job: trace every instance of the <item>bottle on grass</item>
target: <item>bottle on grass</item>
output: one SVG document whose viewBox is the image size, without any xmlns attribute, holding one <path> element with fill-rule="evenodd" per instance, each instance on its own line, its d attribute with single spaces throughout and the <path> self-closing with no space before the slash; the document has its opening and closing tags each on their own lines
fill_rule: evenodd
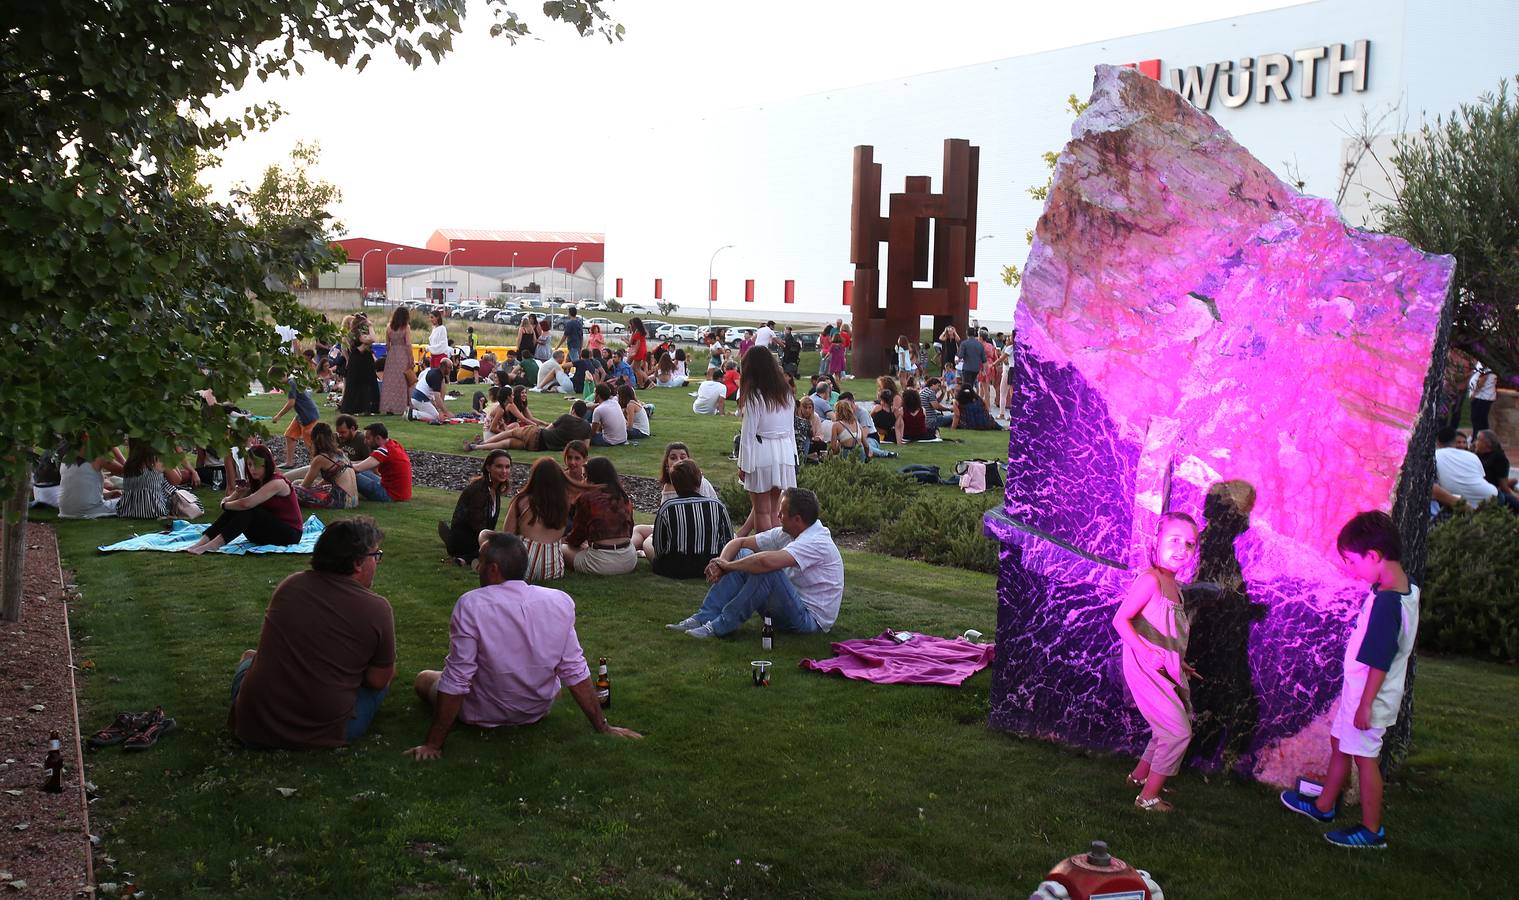
<svg viewBox="0 0 1519 900">
<path fill-rule="evenodd" d="M 51 731 L 49 742 L 49 750 L 46 756 L 43 768 L 44 776 L 43 791 L 51 793 L 62 793 L 63 789 L 62 781 L 63 763 L 60 736 L 57 731 Z"/>
<path fill-rule="evenodd" d="M 596 693 L 601 708 L 608 708 L 612 705 L 610 680 L 608 668 L 608 658 L 603 656 L 598 659 L 598 673 L 596 683 Z"/>
</svg>

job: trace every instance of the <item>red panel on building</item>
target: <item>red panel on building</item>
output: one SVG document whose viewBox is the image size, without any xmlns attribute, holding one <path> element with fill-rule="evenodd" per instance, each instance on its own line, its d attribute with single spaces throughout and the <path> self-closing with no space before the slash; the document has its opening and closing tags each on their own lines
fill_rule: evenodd
<svg viewBox="0 0 1519 900">
<path fill-rule="evenodd" d="M 976 310 L 978 306 L 978 283 L 975 281 L 969 281 L 967 284 L 970 310 Z"/>
<path fill-rule="evenodd" d="M 755 281 L 752 279 L 746 279 L 745 284 L 745 302 L 754 302 L 755 298 Z"/>
<path fill-rule="evenodd" d="M 842 304 L 847 307 L 851 305 L 854 282 L 851 280 L 846 280 L 843 282 L 842 295 Z"/>
<path fill-rule="evenodd" d="M 619 299 L 623 297 L 623 279 L 619 277 L 615 279 L 615 297 Z"/>
<path fill-rule="evenodd" d="M 662 294 L 662 278 L 656 278 L 654 281 L 654 299 L 659 300 L 663 299 Z"/>
<path fill-rule="evenodd" d="M 443 262 L 443 253 L 429 249 L 359 237 L 338 239 L 332 243 L 345 249 L 349 261 L 361 264 L 361 285 L 364 291 L 387 291 L 387 260 L 392 265 L 435 265 Z"/>
<path fill-rule="evenodd" d="M 784 302 L 792 305 L 795 301 L 795 282 L 791 278 L 784 281 Z"/>
</svg>

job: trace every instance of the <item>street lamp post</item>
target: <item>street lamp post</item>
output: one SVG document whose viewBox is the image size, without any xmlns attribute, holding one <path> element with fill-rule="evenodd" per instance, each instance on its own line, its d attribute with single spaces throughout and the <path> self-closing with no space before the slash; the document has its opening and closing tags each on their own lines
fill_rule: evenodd
<svg viewBox="0 0 1519 900">
<path fill-rule="evenodd" d="M 447 269 L 450 264 L 450 255 L 456 252 L 466 252 L 468 248 L 452 248 L 445 252 L 444 263 L 444 268 Z M 447 301 L 446 287 L 443 300 Z"/>
<path fill-rule="evenodd" d="M 388 300 L 388 273 L 390 255 L 404 247 L 398 246 L 387 251 L 384 257 L 385 277 L 385 288 Z M 404 278 L 403 280 L 403 295 L 404 293 Z"/>
<path fill-rule="evenodd" d="M 516 286 L 513 282 L 517 273 L 517 262 L 518 252 L 514 251 L 512 255 L 512 276 L 509 280 L 511 291 L 511 293 L 516 293 Z"/>
<path fill-rule="evenodd" d="M 372 248 L 361 255 L 360 271 L 359 275 L 361 294 L 363 294 L 365 288 L 364 267 L 366 261 L 369 254 L 376 252 L 380 252 L 380 248 Z"/>
<path fill-rule="evenodd" d="M 578 246 L 571 246 L 569 247 L 561 248 L 552 255 L 549 268 L 552 270 L 559 254 L 568 251 L 574 251 L 578 250 Z M 568 289 L 568 273 L 566 273 L 566 289 Z"/>
<path fill-rule="evenodd" d="M 713 266 L 717 255 L 723 250 L 732 248 L 737 245 L 730 244 L 721 246 L 715 250 L 709 260 L 708 285 L 708 300 L 709 312 L 708 323 L 709 333 L 713 323 L 712 318 L 712 307 L 713 301 L 712 280 Z"/>
</svg>

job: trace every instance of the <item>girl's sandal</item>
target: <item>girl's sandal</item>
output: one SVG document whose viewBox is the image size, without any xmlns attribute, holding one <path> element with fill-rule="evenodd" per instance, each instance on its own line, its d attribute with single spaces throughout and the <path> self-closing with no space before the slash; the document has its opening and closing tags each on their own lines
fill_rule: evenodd
<svg viewBox="0 0 1519 900">
<path fill-rule="evenodd" d="M 1174 806 L 1160 797 L 1157 797 L 1146 801 L 1137 795 L 1134 802 L 1136 807 L 1142 811 L 1168 813 L 1174 811 Z"/>
</svg>

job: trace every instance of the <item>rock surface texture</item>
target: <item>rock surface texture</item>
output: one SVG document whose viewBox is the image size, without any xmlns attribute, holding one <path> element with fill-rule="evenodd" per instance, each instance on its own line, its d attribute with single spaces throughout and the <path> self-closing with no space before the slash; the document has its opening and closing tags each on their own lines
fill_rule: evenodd
<svg viewBox="0 0 1519 900">
<path fill-rule="evenodd" d="M 1110 622 L 1122 593 L 1146 562 L 1161 512 L 1187 511 L 1203 526 L 1199 565 L 1185 599 L 1192 624 L 1189 658 L 1206 680 L 1192 684 L 1196 715 L 1189 763 L 1278 783 L 1322 768 L 1350 624 L 1365 591 L 1340 573 L 1334 542 L 1341 525 L 1357 511 L 1389 508 L 1400 523 L 1414 580 L 1422 575 L 1424 523 L 1432 470 L 1432 403 L 1445 353 L 1446 301 L 1454 260 L 1423 253 L 1396 238 L 1349 229 L 1328 201 L 1298 195 L 1208 116 L 1137 71 L 1104 66 L 1097 69 L 1094 95 L 1061 156 L 1025 271 L 1016 319 L 1015 390 L 1005 507 L 988 515 L 986 528 L 1003 542 L 992 726 L 1101 750 L 1138 753 L 1149 733 L 1123 686 L 1119 642 Z M 1406 714 L 1389 742 L 1395 751 L 1408 732 Z"/>
</svg>

